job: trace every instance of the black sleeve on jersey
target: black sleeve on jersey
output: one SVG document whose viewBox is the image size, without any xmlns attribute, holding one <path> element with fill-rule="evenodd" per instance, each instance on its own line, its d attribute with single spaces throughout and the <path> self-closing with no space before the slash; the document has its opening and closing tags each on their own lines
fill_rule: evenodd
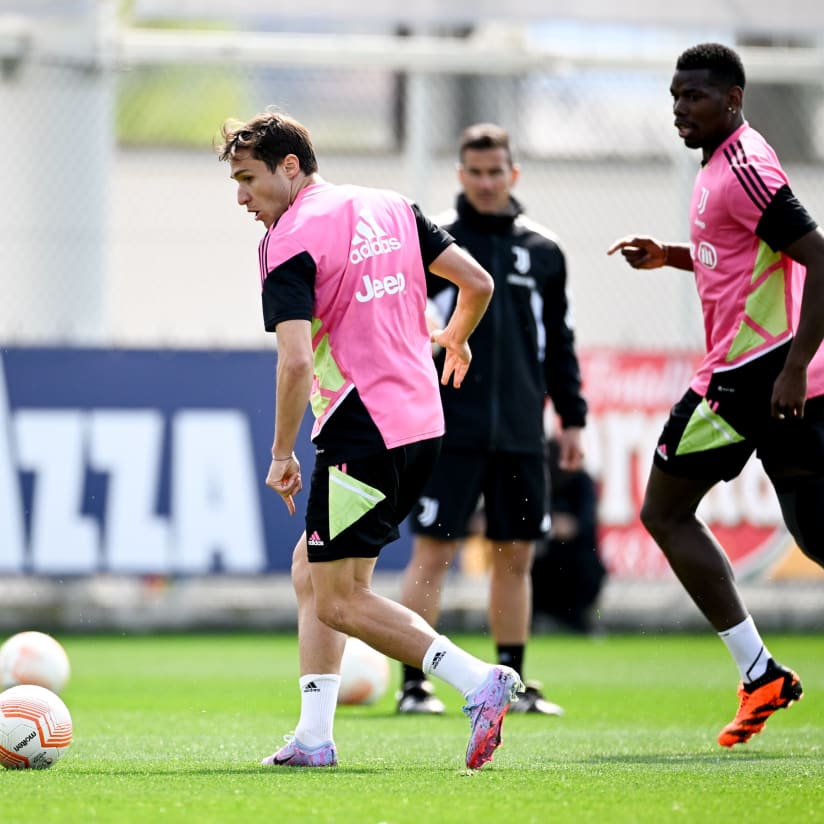
<svg viewBox="0 0 824 824">
<path fill-rule="evenodd" d="M 424 268 L 428 269 L 429 265 L 455 240 L 449 233 L 442 229 L 426 217 L 417 205 L 413 203 L 412 209 L 416 219 L 419 240 Z"/>
<path fill-rule="evenodd" d="M 263 284 L 262 295 L 262 304 L 265 330 L 273 333 L 278 323 L 288 320 L 312 320 L 314 307 L 314 293 L 316 270 L 315 262 L 307 252 L 302 252 L 281 264 L 269 272 Z"/>
<path fill-rule="evenodd" d="M 764 211 L 756 228 L 756 234 L 762 239 L 775 251 L 780 251 L 785 249 L 794 242 L 816 228 L 817 224 L 792 192 L 789 186 L 785 184 L 777 191 Z"/>
<path fill-rule="evenodd" d="M 574 330 L 567 324 L 568 302 L 566 291 L 566 266 L 562 251 L 558 250 L 559 259 L 559 275 L 549 279 L 543 297 L 543 320 L 546 337 L 546 349 L 544 361 L 544 370 L 547 392 L 564 427 L 585 427 L 588 408 L 581 391 L 582 381 L 580 367 L 575 348 Z"/>
</svg>

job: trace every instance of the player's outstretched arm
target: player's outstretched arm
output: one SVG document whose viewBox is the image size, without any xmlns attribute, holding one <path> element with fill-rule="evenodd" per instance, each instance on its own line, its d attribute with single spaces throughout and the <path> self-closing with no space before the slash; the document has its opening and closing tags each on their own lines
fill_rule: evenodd
<svg viewBox="0 0 824 824">
<path fill-rule="evenodd" d="M 647 236 L 627 236 L 614 242 L 607 251 L 608 256 L 619 250 L 629 265 L 636 269 L 651 269 L 668 266 L 689 271 L 693 268 L 689 248 L 686 244 L 668 244 Z"/>
</svg>

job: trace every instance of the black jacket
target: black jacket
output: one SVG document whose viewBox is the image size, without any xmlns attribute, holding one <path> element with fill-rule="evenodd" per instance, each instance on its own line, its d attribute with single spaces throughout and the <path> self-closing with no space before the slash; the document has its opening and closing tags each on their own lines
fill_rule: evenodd
<svg viewBox="0 0 824 824">
<path fill-rule="evenodd" d="M 456 238 L 457 243 L 471 253 L 494 277 L 495 289 L 489 308 L 470 339 L 473 360 L 461 389 L 440 386 L 447 427 L 444 446 L 543 455 L 544 449 L 543 415 L 545 396 L 549 395 L 564 427 L 584 426 L 588 407 L 581 393 L 580 368 L 574 348 L 574 334 L 568 318 L 565 259 L 551 232 L 523 216 L 521 205 L 512 197 L 507 214 L 486 216 L 477 212 L 462 193 L 457 200 L 457 211 L 441 217 L 440 225 Z M 449 282 L 428 272 L 428 294 L 446 318 L 451 314 L 458 290 Z M 440 373 L 444 356 L 441 352 L 435 360 Z"/>
</svg>

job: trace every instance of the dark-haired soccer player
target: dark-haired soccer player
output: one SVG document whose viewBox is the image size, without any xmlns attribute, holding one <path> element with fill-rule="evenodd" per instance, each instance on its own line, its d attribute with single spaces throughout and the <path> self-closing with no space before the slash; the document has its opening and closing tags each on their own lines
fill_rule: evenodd
<svg viewBox="0 0 824 824">
<path fill-rule="evenodd" d="M 690 244 L 667 244 L 645 236 L 625 237 L 612 245 L 634 269 L 651 269 L 666 265 L 694 272 L 704 315 L 706 354 L 685 395 L 675 405 L 658 441 L 641 513 L 642 521 L 661 548 L 681 583 L 727 646 L 741 673 L 738 713 L 717 737 L 720 745 L 730 747 L 761 731 L 770 714 L 803 696 L 799 676 L 773 660 L 739 594 L 727 555 L 695 512 L 701 500 L 715 483 L 736 477 L 754 450 L 776 491 L 786 525 L 803 553 L 824 566 L 824 319 L 824 234 L 794 195 L 773 148 L 743 117 L 745 74 L 739 55 L 725 45 L 709 43 L 688 48 L 678 59 L 671 86 L 675 127 L 687 146 L 703 152 L 690 203 Z"/>
<path fill-rule="evenodd" d="M 306 511 L 306 528 L 293 551 L 292 578 L 298 601 L 301 713 L 294 735 L 262 763 L 273 766 L 324 767 L 339 763 L 332 732 L 340 678 L 340 663 L 347 634 L 359 638 L 386 655 L 440 677 L 463 694 L 472 729 L 465 762 L 470 769 L 484 765 L 500 744 L 503 717 L 523 685 L 513 668 L 487 664 L 452 643 L 411 610 L 372 591 L 372 574 L 381 548 L 399 537 L 398 524 L 407 516 L 434 467 L 445 425 L 425 317 L 427 267 L 457 284 L 460 299 L 444 328 L 431 337 L 447 352 L 441 379 L 460 387 L 472 358 L 467 340 L 488 305 L 494 286 L 491 276 L 405 197 L 391 191 L 331 184 L 321 179 L 309 132 L 303 125 L 282 113 L 265 112 L 244 123 L 225 123 L 219 157 L 230 165 L 239 203 L 267 229 L 258 247 L 265 328 L 278 336 L 275 430 L 267 482 L 294 514 L 294 495 L 302 490 L 301 468 L 293 449 L 309 401 L 317 420 L 312 435 L 317 454 Z"/>
</svg>

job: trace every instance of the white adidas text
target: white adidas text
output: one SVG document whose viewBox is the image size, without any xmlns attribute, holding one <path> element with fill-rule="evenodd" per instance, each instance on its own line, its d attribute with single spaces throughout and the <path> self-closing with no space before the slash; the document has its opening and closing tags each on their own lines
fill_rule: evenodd
<svg viewBox="0 0 824 824">
<path fill-rule="evenodd" d="M 360 263 L 371 257 L 386 254 L 390 252 L 399 250 L 401 247 L 400 241 L 392 237 L 388 238 L 384 237 L 365 240 L 360 244 L 352 249 L 350 253 L 350 261 L 354 264 Z"/>
</svg>

